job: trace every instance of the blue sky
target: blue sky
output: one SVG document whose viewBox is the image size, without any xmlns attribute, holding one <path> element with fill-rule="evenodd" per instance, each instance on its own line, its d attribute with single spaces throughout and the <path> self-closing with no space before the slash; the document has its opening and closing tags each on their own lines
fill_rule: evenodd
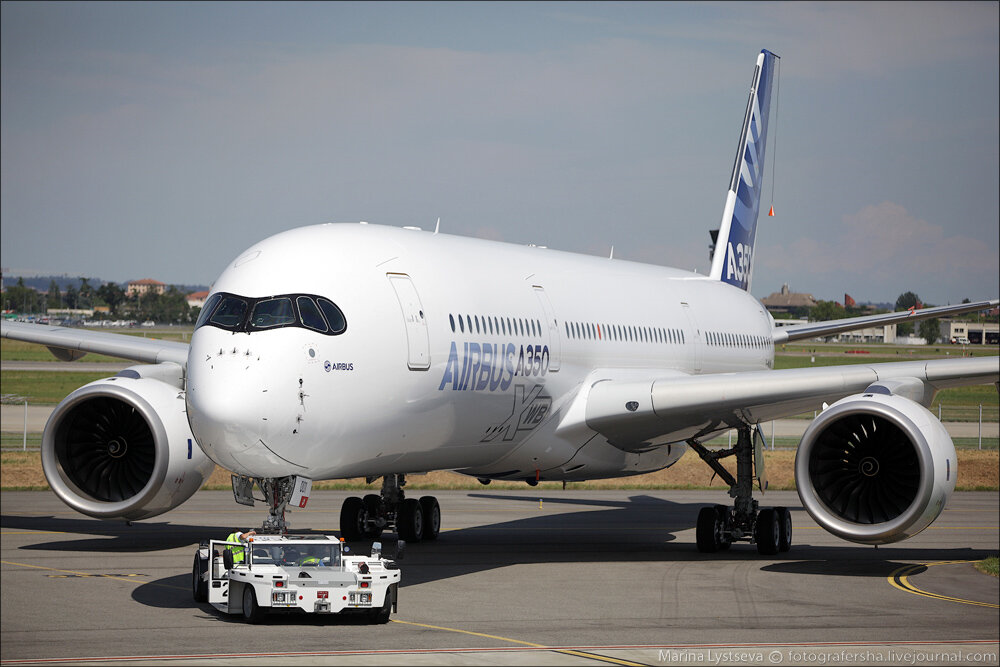
<svg viewBox="0 0 1000 667">
<path fill-rule="evenodd" d="M 755 56 L 764 47 L 782 56 L 777 104 L 773 107 L 764 202 L 777 216 L 760 221 L 752 292 L 761 298 L 785 284 L 823 299 L 889 301 L 908 289 L 934 304 L 998 296 L 1000 163 L 998 3 L 719 4 L 639 3 L 18 3 L 0 4 L 2 89 L 0 199 L 0 261 L 6 274 L 69 274 L 121 281 L 149 276 L 169 283 L 210 284 L 236 254 L 266 236 L 297 226 L 338 220 L 432 227 L 439 216 L 443 231 L 603 255 L 614 245 L 615 257 L 708 271 L 708 231 L 719 224 Z"/>
</svg>

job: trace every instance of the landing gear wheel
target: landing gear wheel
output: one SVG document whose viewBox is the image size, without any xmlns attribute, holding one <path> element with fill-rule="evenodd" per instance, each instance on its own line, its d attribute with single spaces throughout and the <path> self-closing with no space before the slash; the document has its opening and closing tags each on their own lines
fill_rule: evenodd
<svg viewBox="0 0 1000 667">
<path fill-rule="evenodd" d="M 713 554 L 717 551 L 726 551 L 731 543 L 727 532 L 726 520 L 729 510 L 725 505 L 715 505 L 711 507 L 702 507 L 698 515 L 698 523 L 695 529 L 695 540 L 698 544 L 698 551 L 708 554 Z"/>
<path fill-rule="evenodd" d="M 363 497 L 363 507 L 368 519 L 375 519 L 379 516 L 383 502 L 381 496 L 376 494 L 369 494 Z M 369 523 L 362 521 L 362 533 L 365 538 L 374 540 L 379 538 L 382 534 L 383 528 L 374 523 Z"/>
<path fill-rule="evenodd" d="M 349 497 L 344 500 L 341 511 L 340 524 L 341 536 L 346 540 L 356 540 L 364 537 L 365 531 L 364 516 L 365 512 L 363 500 L 358 497 Z"/>
<path fill-rule="evenodd" d="M 252 586 L 245 586 L 243 591 L 242 610 L 244 619 L 251 624 L 256 624 L 261 620 L 263 613 L 257 602 L 254 590 Z"/>
<path fill-rule="evenodd" d="M 729 514 L 729 508 L 723 505 L 714 505 L 719 525 L 716 529 L 719 536 L 719 550 L 722 551 L 728 550 L 732 542 L 729 534 L 727 521 Z"/>
<path fill-rule="evenodd" d="M 436 540 L 440 532 L 441 518 L 440 506 L 436 497 L 430 496 L 424 496 L 419 500 L 423 516 L 423 540 Z"/>
<path fill-rule="evenodd" d="M 424 528 L 424 521 L 423 512 L 420 503 L 415 499 L 405 499 L 400 508 L 397 518 L 397 534 L 399 538 L 409 542 L 418 542 L 423 538 Z"/>
<path fill-rule="evenodd" d="M 699 551 L 703 553 L 714 553 L 721 550 L 727 550 L 731 543 L 726 531 L 726 518 L 728 510 L 725 506 L 716 505 L 709 507 L 703 507 L 699 513 L 696 526 L 696 542 Z"/>
<path fill-rule="evenodd" d="M 790 512 L 787 507 L 776 507 L 775 511 L 778 517 L 779 535 L 779 552 L 785 552 L 789 551 L 792 543 L 792 522 Z"/>
<path fill-rule="evenodd" d="M 755 535 L 759 554 L 768 556 L 777 554 L 779 550 L 779 543 L 780 535 L 778 514 L 773 508 L 768 508 L 760 511 L 756 520 Z"/>
<path fill-rule="evenodd" d="M 207 602 L 208 598 L 208 584 L 203 575 L 207 572 L 208 560 L 204 560 L 196 553 L 194 560 L 192 572 L 192 589 L 193 597 L 196 602 Z"/>
<path fill-rule="evenodd" d="M 717 519 L 717 514 L 714 507 L 702 507 L 698 515 L 696 526 L 696 543 L 699 552 L 706 553 L 714 553 L 718 551 L 720 546 L 716 531 Z"/>
</svg>

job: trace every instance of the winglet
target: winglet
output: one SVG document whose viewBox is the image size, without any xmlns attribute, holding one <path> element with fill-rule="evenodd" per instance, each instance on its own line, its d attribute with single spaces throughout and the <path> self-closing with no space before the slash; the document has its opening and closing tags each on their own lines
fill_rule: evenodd
<svg viewBox="0 0 1000 667">
<path fill-rule="evenodd" d="M 779 57 L 763 49 L 757 59 L 737 152 L 719 232 L 719 241 L 714 252 L 710 276 L 749 292 L 752 273 L 753 256 L 764 169 L 767 130 L 775 63 Z"/>
</svg>

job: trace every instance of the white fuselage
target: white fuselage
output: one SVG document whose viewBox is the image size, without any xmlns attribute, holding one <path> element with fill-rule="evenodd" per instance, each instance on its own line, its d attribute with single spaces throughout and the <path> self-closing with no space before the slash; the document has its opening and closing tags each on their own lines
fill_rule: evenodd
<svg viewBox="0 0 1000 667">
<path fill-rule="evenodd" d="M 187 404 L 191 428 L 203 450 L 222 467 L 254 477 L 302 476 L 325 479 L 449 469 L 477 476 L 516 479 L 588 479 L 639 474 L 669 466 L 686 451 L 685 445 L 657 447 L 643 453 L 621 451 L 589 429 L 556 430 L 574 398 L 596 371 L 618 379 L 765 369 L 773 366 L 772 321 L 761 304 L 746 292 L 696 274 L 668 268 L 415 230 L 360 224 L 330 224 L 292 230 L 264 240 L 233 261 L 212 289 L 253 298 L 300 293 L 327 297 L 343 311 L 348 326 L 341 335 L 323 335 L 298 326 L 236 334 L 207 324 L 193 333 L 187 369 Z"/>
</svg>

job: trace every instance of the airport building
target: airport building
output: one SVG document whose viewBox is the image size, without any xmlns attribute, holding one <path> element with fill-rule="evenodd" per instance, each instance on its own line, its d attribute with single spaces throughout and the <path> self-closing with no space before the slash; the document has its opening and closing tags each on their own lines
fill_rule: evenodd
<svg viewBox="0 0 1000 667">
<path fill-rule="evenodd" d="M 129 281 L 127 287 L 126 291 L 129 296 L 145 294 L 149 292 L 154 292 L 158 294 L 163 294 L 166 289 L 166 284 L 155 280 L 146 278 L 141 280 Z"/>
<path fill-rule="evenodd" d="M 890 324 L 828 336 L 815 340 L 823 340 L 827 342 L 850 343 L 891 343 L 902 342 L 897 340 L 896 324 Z M 778 319 L 773 322 L 777 329 L 784 327 L 809 323 L 808 319 Z"/>
<path fill-rule="evenodd" d="M 186 299 L 189 306 L 193 308 L 195 307 L 199 308 L 203 307 L 209 293 L 208 291 L 199 291 L 187 295 Z"/>
<path fill-rule="evenodd" d="M 891 324 L 837 334 L 836 339 L 837 342 L 878 343 L 886 343 L 890 344 L 904 341 L 897 341 L 896 324 Z"/>
<path fill-rule="evenodd" d="M 1000 343 L 1000 324 L 991 322 L 972 322 L 942 319 L 940 323 L 940 337 L 942 342 L 958 344 L 983 345 L 995 345 Z"/>
<path fill-rule="evenodd" d="M 788 284 L 783 284 L 779 292 L 775 292 L 762 299 L 761 303 L 772 313 L 790 313 L 800 316 L 805 316 L 813 306 L 817 305 L 817 301 L 812 294 L 791 292 Z"/>
</svg>

